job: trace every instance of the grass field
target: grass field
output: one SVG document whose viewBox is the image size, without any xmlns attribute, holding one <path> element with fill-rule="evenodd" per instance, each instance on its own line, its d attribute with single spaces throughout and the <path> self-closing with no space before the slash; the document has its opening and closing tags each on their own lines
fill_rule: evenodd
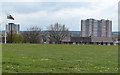
<svg viewBox="0 0 120 75">
<path fill-rule="evenodd" d="M 50 44 L 52 45 L 36 44 L 3 44 L 2 46 L 3 54 L 3 58 L 2 62 L 3 66 L 3 73 L 17 73 L 15 72 L 24 73 L 117 73 L 118 71 L 118 47 L 116 46 L 110 46 L 92 45 L 56 45 Z"/>
</svg>

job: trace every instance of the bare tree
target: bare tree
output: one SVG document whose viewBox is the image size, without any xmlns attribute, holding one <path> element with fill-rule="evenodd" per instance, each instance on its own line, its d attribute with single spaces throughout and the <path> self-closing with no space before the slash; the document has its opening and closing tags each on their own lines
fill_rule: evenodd
<svg viewBox="0 0 120 75">
<path fill-rule="evenodd" d="M 49 34 L 50 38 L 52 41 L 53 42 L 57 43 L 57 44 L 61 43 L 63 39 L 69 35 L 68 27 L 67 29 L 65 26 L 66 25 L 62 25 L 57 23 L 53 25 L 50 25 L 49 30 Z"/>
<path fill-rule="evenodd" d="M 32 27 L 31 27 L 27 29 L 28 30 L 23 33 L 24 41 L 24 42 L 29 43 L 42 43 L 41 30 L 41 29 L 36 26 Z"/>
</svg>

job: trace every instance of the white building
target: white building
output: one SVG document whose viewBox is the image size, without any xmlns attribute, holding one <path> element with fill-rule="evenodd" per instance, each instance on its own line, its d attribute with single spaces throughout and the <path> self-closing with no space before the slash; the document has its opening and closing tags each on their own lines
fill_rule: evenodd
<svg viewBox="0 0 120 75">
<path fill-rule="evenodd" d="M 17 33 L 18 34 L 20 30 L 20 25 L 18 24 L 10 23 L 9 22 L 7 26 L 6 24 L 6 31 L 7 33 L 11 33 L 11 29 L 12 31 L 12 33 Z"/>
</svg>

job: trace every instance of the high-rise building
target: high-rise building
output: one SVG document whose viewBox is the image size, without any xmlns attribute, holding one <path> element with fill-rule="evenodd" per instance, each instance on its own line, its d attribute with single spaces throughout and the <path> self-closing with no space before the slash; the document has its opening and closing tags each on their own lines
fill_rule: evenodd
<svg viewBox="0 0 120 75">
<path fill-rule="evenodd" d="M 12 33 L 17 33 L 18 34 L 20 30 L 20 25 L 18 24 L 10 23 L 9 22 L 7 26 L 6 24 L 6 31 L 7 33 L 11 33 L 11 29 L 12 31 Z"/>
<path fill-rule="evenodd" d="M 87 20 L 81 20 L 81 37 L 111 37 L 112 33 L 112 21 L 108 20 L 100 19 L 102 20 L 89 19 L 85 19 Z"/>
</svg>

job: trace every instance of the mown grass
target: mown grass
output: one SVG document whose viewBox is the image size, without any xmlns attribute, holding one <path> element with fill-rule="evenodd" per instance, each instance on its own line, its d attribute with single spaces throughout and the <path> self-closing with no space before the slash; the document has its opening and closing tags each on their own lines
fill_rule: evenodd
<svg viewBox="0 0 120 75">
<path fill-rule="evenodd" d="M 110 46 L 92 45 L 64 45 L 46 44 L 48 45 L 42 44 L 4 44 L 2 45 L 3 57 L 2 62 L 3 66 L 3 70 L 2 68 L 3 73 L 117 73 L 118 71 L 118 46 Z"/>
</svg>

